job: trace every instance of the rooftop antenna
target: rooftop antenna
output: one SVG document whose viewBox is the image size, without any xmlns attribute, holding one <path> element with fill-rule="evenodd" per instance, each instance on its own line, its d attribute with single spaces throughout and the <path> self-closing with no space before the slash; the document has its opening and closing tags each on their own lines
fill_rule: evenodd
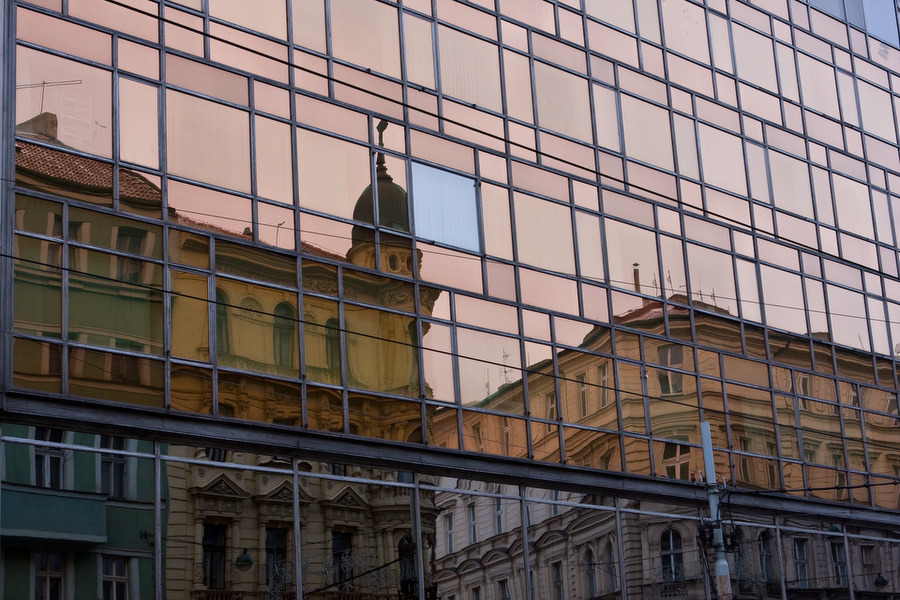
<svg viewBox="0 0 900 600">
<path fill-rule="evenodd" d="M 15 89 L 31 89 L 39 87 L 41 88 L 41 100 L 40 109 L 38 113 L 39 114 L 43 113 L 45 89 L 48 87 L 54 87 L 78 85 L 82 84 L 82 79 L 78 79 L 74 80 L 43 81 L 36 83 L 17 85 Z"/>
</svg>

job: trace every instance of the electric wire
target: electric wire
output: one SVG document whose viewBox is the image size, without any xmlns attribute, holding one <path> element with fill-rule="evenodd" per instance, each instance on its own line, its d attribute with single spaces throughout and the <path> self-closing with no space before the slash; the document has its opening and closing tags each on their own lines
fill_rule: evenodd
<svg viewBox="0 0 900 600">
<path fill-rule="evenodd" d="M 257 309 L 249 308 L 179 292 L 169 291 L 146 284 L 123 282 L 113 277 L 92 274 L 67 267 L 61 267 L 29 259 L 17 258 L 0 254 L 0 256 L 56 269 L 72 272 L 92 278 L 133 286 L 164 295 L 179 297 L 201 301 L 231 309 L 253 313 L 270 318 L 293 322 L 313 327 L 324 328 L 322 325 L 299 318 L 291 318 Z M 342 327 L 333 327 L 343 333 L 408 347 L 414 350 L 426 350 L 453 358 L 470 360 L 502 368 L 511 368 L 503 362 L 490 361 L 443 350 L 429 349 L 410 342 L 389 340 L 373 334 L 353 331 Z M 741 415 L 742 420 L 756 422 L 769 427 L 776 426 L 782 429 L 789 429 L 800 435 L 813 434 L 842 441 L 846 438 L 839 433 L 813 429 L 807 426 L 782 424 L 772 419 L 747 415 Z M 606 386 L 563 376 L 527 368 L 521 368 L 524 381 L 530 376 L 553 377 L 558 380 L 616 392 L 616 386 Z M 642 398 L 695 410 L 701 408 L 693 403 L 680 401 L 664 396 L 654 396 L 647 394 L 635 394 Z M 864 442 L 870 447 L 896 450 L 898 446 L 869 441 Z M 728 411 L 704 407 L 703 411 L 727 417 Z M 562 420 L 556 420 L 553 424 L 562 424 Z M 897 416 L 885 415 L 890 419 Z M 793 488 L 784 491 L 795 491 Z"/>
<path fill-rule="evenodd" d="M 325 79 L 329 83 L 336 83 L 353 90 L 425 115 L 520 149 L 525 150 L 581 170 L 593 173 L 598 179 L 602 177 L 632 189 L 663 198 L 685 209 L 685 214 L 693 213 L 687 207 L 699 210 L 701 214 L 711 215 L 727 222 L 744 232 L 753 235 L 755 228 L 747 228 L 745 222 L 705 208 L 697 207 L 654 190 L 600 172 L 591 167 L 587 167 L 541 150 L 533 149 L 505 137 L 487 132 L 467 123 L 455 120 L 373 91 L 365 87 L 343 81 L 337 78 L 294 63 L 287 59 L 278 58 L 256 49 L 245 47 L 236 42 L 138 8 L 116 0 L 105 0 L 111 4 L 156 19 L 165 24 L 174 26 L 275 62 L 296 70 Z M 813 251 L 820 255 L 827 256 L 855 265 L 865 270 L 868 266 L 814 247 L 797 240 L 788 240 L 793 244 Z M 423 91 L 428 88 L 406 83 L 410 87 Z M 792 214 L 796 218 L 812 223 L 815 221 Z M 770 237 L 774 240 L 779 237 L 772 233 Z M 467 140 L 466 144 L 475 144 Z M 470 107 L 478 107 L 474 103 Z M 765 232 L 756 232 L 760 235 Z M 284 39 L 277 42 L 283 43 Z"/>
<path fill-rule="evenodd" d="M 437 113 L 431 113 L 392 98 L 374 93 L 370 90 L 338 79 L 292 63 L 291 61 L 277 58 L 260 51 L 243 47 L 236 43 L 221 37 L 196 29 L 149 12 L 143 11 L 132 6 L 113 0 L 107 0 L 112 4 L 158 19 L 164 23 L 183 28 L 213 40 L 237 47 L 243 50 L 300 70 L 309 74 L 324 78 L 333 83 L 339 83 L 344 86 L 380 99 L 394 103 L 410 110 L 418 111 L 424 114 L 440 119 L 444 122 L 491 137 L 506 144 L 524 149 L 579 169 L 593 172 L 598 176 L 622 184 L 628 188 L 642 191 L 654 196 L 661 197 L 686 207 L 699 209 L 701 213 L 714 216 L 739 226 L 745 226 L 746 224 L 725 215 L 680 202 L 677 198 L 672 198 L 651 189 L 597 172 L 592 169 L 588 169 L 581 165 L 548 153 L 529 148 L 514 141 L 479 130 L 465 123 L 442 117 Z M 820 255 L 833 257 L 852 264 L 858 264 L 850 260 L 825 252 L 813 247 L 794 240 L 789 240 L 792 244 L 813 250 Z M 673 402 L 669 398 L 654 398 L 652 399 L 668 402 Z M 523 369 L 523 373 L 536 374 L 544 374 L 539 372 L 533 372 Z M 787 306 L 787 308 L 800 311 L 805 310 L 802 308 Z M 493 362 L 494 366 L 508 367 L 508 365 Z M 596 387 L 603 387 L 589 382 L 584 382 Z M 243 307 L 231 307 L 243 310 L 248 310 Z M 197 298 L 197 299 L 209 302 L 206 298 Z M 269 315 L 278 318 L 284 318 L 277 315 Z M 686 209 L 686 214 L 693 212 Z M 845 315 L 851 317 L 856 317 L 856 315 Z M 873 321 L 881 321 L 877 319 L 869 319 Z M 26 260 L 17 257 L 16 260 Z M 413 88 L 418 88 L 414 85 L 409 86 Z M 752 229 L 746 231 L 753 233 Z M 786 426 L 778 424 L 781 428 Z M 865 265 L 859 265 L 865 269 Z M 604 389 L 616 389 L 608 387 Z M 174 292 L 163 292 L 170 294 Z M 475 260 L 479 258 L 471 257 Z M 691 405 L 692 409 L 696 407 Z M 886 320 L 884 322 L 891 322 Z"/>
</svg>

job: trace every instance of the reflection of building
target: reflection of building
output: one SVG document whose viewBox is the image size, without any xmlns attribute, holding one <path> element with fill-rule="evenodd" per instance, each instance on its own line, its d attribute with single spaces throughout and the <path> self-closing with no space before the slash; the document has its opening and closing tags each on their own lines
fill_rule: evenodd
<svg viewBox="0 0 900 600">
<path fill-rule="evenodd" d="M 0 489 L 4 530 L 30 518 L 22 490 L 68 514 L 85 498 L 38 490 L 29 453 L 49 447 L 73 458 L 63 481 L 94 495 L 91 510 L 138 509 L 99 490 L 106 454 L 154 467 L 136 496 L 153 509 L 122 521 L 123 541 L 97 535 L 86 550 L 71 540 L 81 518 L 61 519 L 3 544 L 3 595 L 54 600 L 82 595 L 175 600 L 278 596 L 370 600 L 367 595 L 435 596 L 453 600 L 715 597 L 704 554 L 707 491 L 690 480 L 700 471 L 700 423 L 711 423 L 713 463 L 726 488 L 728 551 L 737 596 L 893 597 L 898 593 L 896 523 L 900 467 L 897 350 L 900 339 L 900 126 L 897 121 L 900 38 L 896 7 L 888 2 L 837 0 L 297 0 L 136 2 L 12 0 L 3 4 L 3 105 L 0 292 L 2 447 L 11 449 Z M 408 527 L 418 548 L 415 583 L 399 581 L 400 539 Z M 40 542 L 57 527 L 69 556 L 52 558 Z M 106 555 L 115 556 L 107 589 L 99 585 Z"/>
<path fill-rule="evenodd" d="M 115 436 L 85 434 L 44 427 L 4 425 L 4 434 L 34 441 L 35 445 L 5 443 L 3 447 L 3 515 L 0 524 L 3 560 L 2 574 L 5 597 L 55 597 L 65 584 L 72 589 L 73 597 L 133 598 L 152 597 L 154 586 L 153 550 L 154 504 L 153 461 L 135 453 L 146 453 L 151 445 Z M 72 450 L 59 447 L 64 443 L 84 446 L 84 450 Z"/>
<path fill-rule="evenodd" d="M 689 481 L 701 480 L 704 466 L 700 444 L 700 420 L 711 420 L 715 446 L 735 448 L 733 457 L 717 453 L 716 472 L 743 489 L 803 489 L 809 481 L 816 497 L 839 502 L 868 499 L 869 489 L 846 487 L 865 460 L 848 439 L 849 473 L 842 457 L 841 414 L 846 432 L 860 425 L 859 397 L 850 396 L 845 405 L 837 403 L 834 390 L 810 374 L 778 373 L 780 394 L 774 396 L 753 386 L 762 374 L 753 364 L 731 360 L 730 378 L 750 385 L 728 385 L 726 391 L 701 383 L 684 371 L 691 356 L 682 345 L 664 338 L 662 303 L 651 302 L 619 318 L 618 323 L 638 324 L 646 338 L 620 336 L 616 340 L 618 355 L 647 357 L 648 369 L 619 362 L 617 384 L 612 383 L 612 337 L 608 327 L 593 328 L 578 347 L 558 353 L 555 366 L 545 361 L 529 366 L 525 379 L 507 384 L 479 404 L 479 408 L 493 412 L 515 411 L 526 387 L 533 411 L 562 410 L 564 420 L 579 426 L 564 435 L 569 462 L 604 469 L 618 469 L 622 461 L 651 476 Z M 698 597 L 703 594 L 712 559 L 694 541 L 704 536 L 704 525 L 687 508 L 665 517 L 673 506 L 660 501 L 624 501 L 598 495 L 534 489 L 530 494 L 524 526 L 536 597 L 619 598 L 624 590 L 629 598 Z M 768 511 L 744 510 L 729 512 L 730 526 L 726 526 L 733 591 L 739 597 L 787 598 L 846 598 L 852 586 L 857 597 L 880 597 L 887 583 L 876 585 L 877 574 L 897 568 L 896 534 L 856 527 L 847 530 L 856 535 L 846 547 L 841 528 L 798 516 L 783 518 L 776 528 Z M 439 595 L 463 598 L 474 587 L 502 599 L 524 594 L 523 508 L 503 496 L 511 494 L 507 487 L 481 483 L 457 492 L 442 492 L 434 499 L 441 513 L 436 541 Z M 513 455 L 529 445 L 507 417 L 472 411 L 465 425 L 487 453 Z M 896 420 L 867 416 L 866 433 L 877 445 L 889 447 L 896 433 Z M 741 344 L 735 321 L 711 315 L 695 326 L 717 331 L 721 345 Z M 792 423 L 799 414 L 800 434 L 784 435 L 779 449 L 771 425 L 774 406 L 776 423 Z M 616 433 L 620 419 L 624 430 L 639 434 L 648 429 L 670 440 L 649 445 L 638 434 L 621 439 Z M 884 453 L 878 471 L 900 471 L 900 455 Z M 531 440 L 535 448 L 558 433 L 550 423 Z M 685 312 L 672 311 L 667 317 L 670 328 L 684 327 Z M 721 410 L 726 396 L 731 406 L 740 408 L 741 416 L 726 420 Z M 550 393 L 553 368 L 560 374 L 561 402 Z M 881 502 L 895 506 L 896 490 L 876 490 Z M 860 358 L 849 352 L 838 359 L 849 370 Z M 871 393 L 866 402 L 881 405 L 895 398 Z M 628 573 L 626 590 L 620 573 L 633 563 L 643 566 Z M 755 455 L 782 456 L 784 465 Z M 746 333 L 748 346 L 763 344 Z M 446 430 L 438 417 L 435 431 Z"/>
</svg>

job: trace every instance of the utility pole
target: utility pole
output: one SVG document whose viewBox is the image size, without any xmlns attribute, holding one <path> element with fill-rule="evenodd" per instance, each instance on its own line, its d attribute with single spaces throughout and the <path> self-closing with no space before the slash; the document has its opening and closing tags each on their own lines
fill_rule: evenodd
<svg viewBox="0 0 900 600">
<path fill-rule="evenodd" d="M 701 426 L 701 436 L 706 476 L 706 485 L 708 496 L 713 535 L 713 545 L 715 553 L 715 562 L 714 566 L 715 586 L 719 600 L 732 600 L 732 595 L 729 566 L 726 558 L 723 532 L 719 508 L 718 488 L 716 480 L 714 460 L 712 446 L 710 425 L 709 421 L 702 421 Z"/>
</svg>

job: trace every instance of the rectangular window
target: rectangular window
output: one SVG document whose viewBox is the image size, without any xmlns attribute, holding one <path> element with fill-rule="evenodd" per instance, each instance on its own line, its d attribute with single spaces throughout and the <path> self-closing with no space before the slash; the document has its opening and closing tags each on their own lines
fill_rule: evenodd
<svg viewBox="0 0 900 600">
<path fill-rule="evenodd" d="M 807 539 L 794 539 L 793 543 L 794 551 L 794 561 L 797 586 L 804 589 L 809 587 L 809 568 L 807 550 Z"/>
<path fill-rule="evenodd" d="M 682 374 L 667 370 L 657 370 L 657 375 L 660 385 L 660 391 L 661 395 L 670 395 L 682 393 L 683 389 Z M 658 354 L 659 364 L 663 366 L 669 366 L 679 368 L 683 366 L 683 347 L 679 345 L 665 345 L 658 348 Z"/>
<path fill-rule="evenodd" d="M 266 557 L 265 569 L 266 581 L 270 591 L 284 591 L 289 578 L 288 576 L 289 570 L 287 549 L 288 545 L 288 532 L 287 528 L 267 527 L 265 547 Z"/>
<path fill-rule="evenodd" d="M 740 456 L 739 465 L 740 463 L 740 474 L 745 484 L 749 484 L 753 483 L 752 470 L 751 464 L 754 459 L 748 456 Z M 740 451 L 750 453 L 752 446 L 752 439 L 745 437 L 739 438 Z"/>
<path fill-rule="evenodd" d="M 848 572 L 845 549 L 843 541 L 831 543 L 831 553 L 834 571 L 834 582 L 837 587 L 847 587 L 848 583 Z"/>
<path fill-rule="evenodd" d="M 227 525 L 218 523 L 203 523 L 202 553 L 202 582 L 209 590 L 225 590 L 226 559 L 226 541 Z"/>
<path fill-rule="evenodd" d="M 477 211 L 475 183 L 473 179 L 414 162 L 411 171 L 411 187 L 415 220 L 415 233 L 418 237 L 474 251 L 480 250 L 480 242 Z"/>
<path fill-rule="evenodd" d="M 102 582 L 103 600 L 127 600 L 127 558 L 120 556 L 102 556 Z"/>
<path fill-rule="evenodd" d="M 565 594 L 563 574 L 562 561 L 552 563 L 551 567 L 553 587 L 553 600 L 565 600 Z"/>
<path fill-rule="evenodd" d="M 501 498 L 494 498 L 494 533 L 495 535 L 499 534 L 503 532 L 503 507 Z"/>
<path fill-rule="evenodd" d="M 475 503 L 472 503 L 467 505 L 467 512 L 469 539 L 469 544 L 476 544 L 478 541 L 477 516 Z"/>
<path fill-rule="evenodd" d="M 444 526 L 446 542 L 446 553 L 451 554 L 455 551 L 454 547 L 453 530 L 453 514 L 444 515 Z"/>
<path fill-rule="evenodd" d="M 471 593 L 471 600 L 481 600 L 481 590 L 480 586 L 476 586 L 472 588 Z"/>
<path fill-rule="evenodd" d="M 555 503 L 560 500 L 560 492 L 557 488 L 552 491 L 552 500 L 555 502 L 550 504 L 550 513 L 551 517 L 559 516 L 559 505 Z"/>
<path fill-rule="evenodd" d="M 609 378 L 609 362 L 604 362 L 599 365 L 597 370 L 598 378 L 598 386 L 600 402 L 600 408 L 604 407 L 609 404 L 611 396 Z"/>
<path fill-rule="evenodd" d="M 339 591 L 353 591 L 352 544 L 352 534 L 348 532 L 332 531 L 332 571 L 333 579 Z"/>
<path fill-rule="evenodd" d="M 875 546 L 871 545 L 864 545 L 860 547 L 863 573 L 865 579 L 874 580 L 878 573 L 875 562 L 876 553 L 875 552 Z"/>
<path fill-rule="evenodd" d="M 64 596 L 63 575 L 63 557 L 61 553 L 45 552 L 34 553 L 34 568 L 35 578 L 34 591 L 36 600 L 62 600 Z"/>
<path fill-rule="evenodd" d="M 101 493 L 106 494 L 111 498 L 118 499 L 125 499 L 125 476 L 126 460 L 124 456 L 115 454 L 102 454 L 101 459 Z M 124 437 L 102 435 L 100 441 L 100 447 L 104 449 L 124 450 Z"/>
<path fill-rule="evenodd" d="M 498 600 L 510 600 L 509 584 L 507 579 L 502 579 L 498 581 Z"/>
<path fill-rule="evenodd" d="M 545 395 L 545 401 L 546 405 L 545 416 L 548 421 L 557 421 L 557 412 L 556 393 L 552 392 Z M 547 433 L 551 433 L 553 430 L 553 426 L 550 422 L 546 424 Z"/>
<path fill-rule="evenodd" d="M 589 402 L 588 387 L 586 381 L 586 374 L 580 374 L 575 377 L 578 388 L 580 416 L 585 418 L 589 412 Z"/>
<path fill-rule="evenodd" d="M 53 489 L 62 489 L 63 473 L 63 452 L 60 448 L 44 447 L 37 446 L 34 450 L 34 460 L 35 486 Z M 35 431 L 35 440 L 63 443 L 63 430 L 38 427 Z"/>
</svg>

